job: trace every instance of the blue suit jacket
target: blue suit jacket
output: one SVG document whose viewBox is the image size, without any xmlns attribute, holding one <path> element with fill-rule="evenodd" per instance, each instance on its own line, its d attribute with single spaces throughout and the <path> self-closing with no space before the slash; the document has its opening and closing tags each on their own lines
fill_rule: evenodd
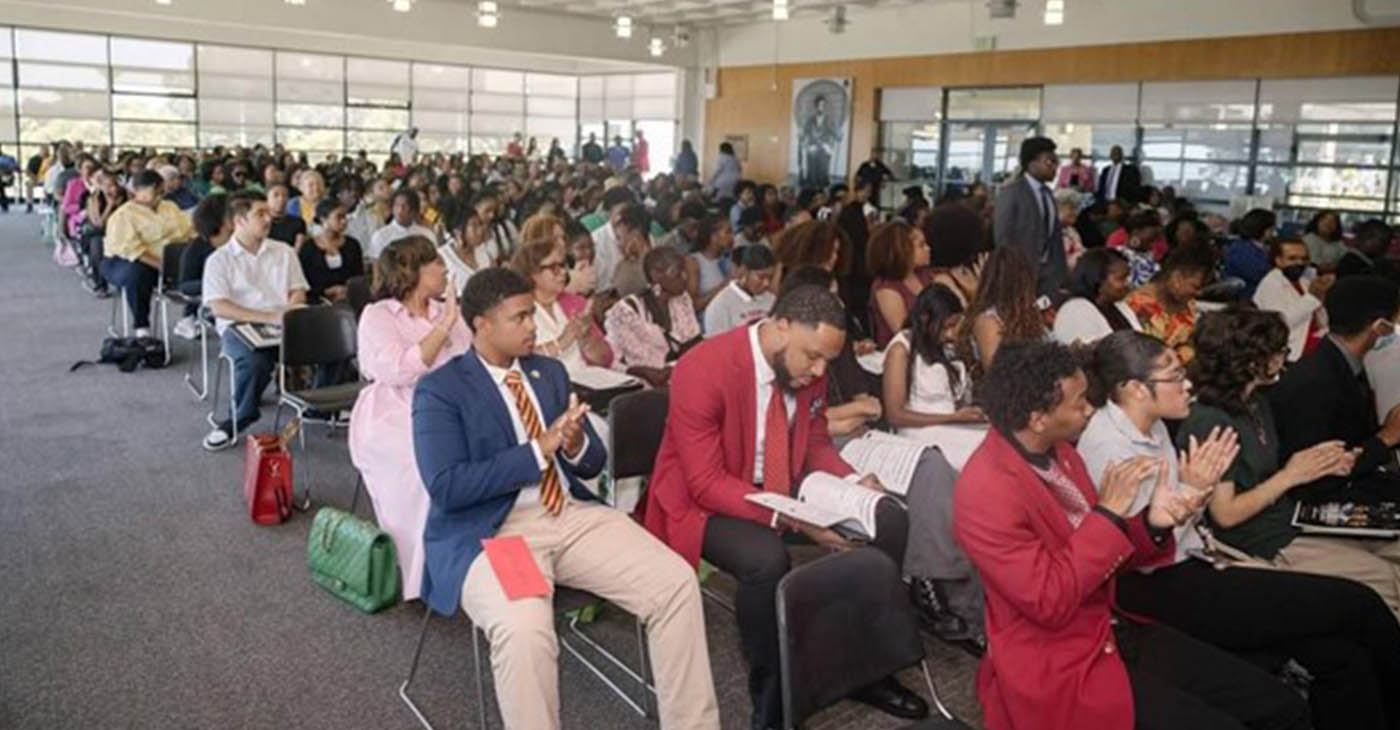
<svg viewBox="0 0 1400 730">
<path fill-rule="evenodd" d="M 512 420 L 500 392 L 473 348 L 420 379 L 415 389 L 412 412 L 415 458 L 431 500 L 424 535 L 425 568 L 421 593 L 431 609 L 451 616 L 460 604 L 462 586 L 471 563 L 481 551 L 481 539 L 493 537 L 513 507 L 521 487 L 539 482 L 542 475 L 530 445 L 518 441 Z M 540 405 L 542 422 L 548 425 L 568 408 L 569 383 L 564 367 L 554 359 L 534 355 L 519 360 Z M 587 447 L 576 465 L 560 459 L 570 492 L 578 500 L 596 500 L 578 479 L 596 476 L 604 466 L 607 451 L 586 421 Z"/>
</svg>

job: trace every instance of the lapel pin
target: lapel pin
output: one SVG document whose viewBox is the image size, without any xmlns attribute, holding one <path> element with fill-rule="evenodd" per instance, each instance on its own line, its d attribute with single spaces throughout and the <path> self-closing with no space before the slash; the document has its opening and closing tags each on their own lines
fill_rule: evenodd
<svg viewBox="0 0 1400 730">
<path fill-rule="evenodd" d="M 538 371 L 536 370 L 531 370 L 530 372 L 530 376 L 535 379 L 539 379 L 540 375 Z"/>
</svg>

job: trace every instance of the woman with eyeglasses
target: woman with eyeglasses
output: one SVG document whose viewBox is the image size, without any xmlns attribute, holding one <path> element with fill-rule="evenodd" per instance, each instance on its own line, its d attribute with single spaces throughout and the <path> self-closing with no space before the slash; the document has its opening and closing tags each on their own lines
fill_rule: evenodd
<svg viewBox="0 0 1400 730">
<path fill-rule="evenodd" d="M 1360 583 L 1338 577 L 1244 567 L 1221 569 L 1201 558 L 1206 545 L 1197 529 L 1199 515 L 1174 530 L 1176 548 L 1167 562 L 1118 576 L 1117 603 L 1127 614 L 1146 617 L 1184 632 L 1198 640 L 1253 658 L 1269 656 L 1295 659 L 1314 678 L 1309 694 L 1316 728 L 1395 727 L 1400 715 L 1392 715 L 1396 701 L 1381 699 L 1400 679 L 1400 628 L 1378 595 Z M 1137 461 L 1158 466 L 1139 484 L 1130 512 L 1141 509 L 1151 501 L 1159 479 L 1175 490 L 1208 490 L 1212 502 L 1233 491 L 1234 464 L 1254 448 L 1240 446 L 1252 436 L 1238 423 L 1222 419 L 1206 424 L 1192 401 L 1192 383 L 1174 350 L 1154 336 L 1131 331 L 1117 331 L 1097 341 L 1087 367 L 1090 402 L 1098 408 L 1077 443 L 1090 477 L 1102 489 L 1109 469 Z M 1174 445 L 1163 419 L 1198 419 L 1189 429 L 1184 424 Z M 1152 704 L 1170 698 L 1139 698 L 1146 714 L 1153 714 Z M 1231 320 L 1258 337 L 1260 323 Z"/>
<path fill-rule="evenodd" d="M 608 361 L 607 343 L 591 328 L 593 320 L 591 310 L 586 310 L 573 316 L 566 314 L 559 300 L 566 287 L 568 266 L 566 260 L 565 247 L 552 236 L 520 245 L 511 261 L 510 267 L 534 283 L 536 338 L 535 353 L 559 359 L 568 371 L 575 372 L 594 363 Z"/>
</svg>

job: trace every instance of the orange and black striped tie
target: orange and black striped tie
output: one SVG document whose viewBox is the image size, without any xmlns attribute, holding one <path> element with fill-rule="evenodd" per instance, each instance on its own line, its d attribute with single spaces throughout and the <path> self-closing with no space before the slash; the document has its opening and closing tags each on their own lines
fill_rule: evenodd
<svg viewBox="0 0 1400 730">
<path fill-rule="evenodd" d="M 506 373 L 505 382 L 515 401 L 516 408 L 525 429 L 527 438 L 534 440 L 542 437 L 545 432 L 543 425 L 518 371 L 513 370 Z M 553 515 L 559 515 L 565 502 L 559 475 L 555 466 L 553 454 L 544 454 L 547 464 L 540 479 L 540 503 Z"/>
</svg>

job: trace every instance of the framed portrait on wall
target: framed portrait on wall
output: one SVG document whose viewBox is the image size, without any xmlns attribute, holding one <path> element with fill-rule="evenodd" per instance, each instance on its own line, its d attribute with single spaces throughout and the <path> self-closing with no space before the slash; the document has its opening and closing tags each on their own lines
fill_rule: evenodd
<svg viewBox="0 0 1400 730">
<path fill-rule="evenodd" d="M 790 136 L 789 177 L 797 186 L 805 188 L 826 188 L 835 180 L 845 180 L 849 153 L 851 94 L 851 78 L 799 78 L 792 81 L 792 124 Z"/>
<path fill-rule="evenodd" d="M 735 158 L 742 162 L 747 162 L 749 157 L 749 135 L 726 134 L 723 139 L 733 147 Z"/>
</svg>

